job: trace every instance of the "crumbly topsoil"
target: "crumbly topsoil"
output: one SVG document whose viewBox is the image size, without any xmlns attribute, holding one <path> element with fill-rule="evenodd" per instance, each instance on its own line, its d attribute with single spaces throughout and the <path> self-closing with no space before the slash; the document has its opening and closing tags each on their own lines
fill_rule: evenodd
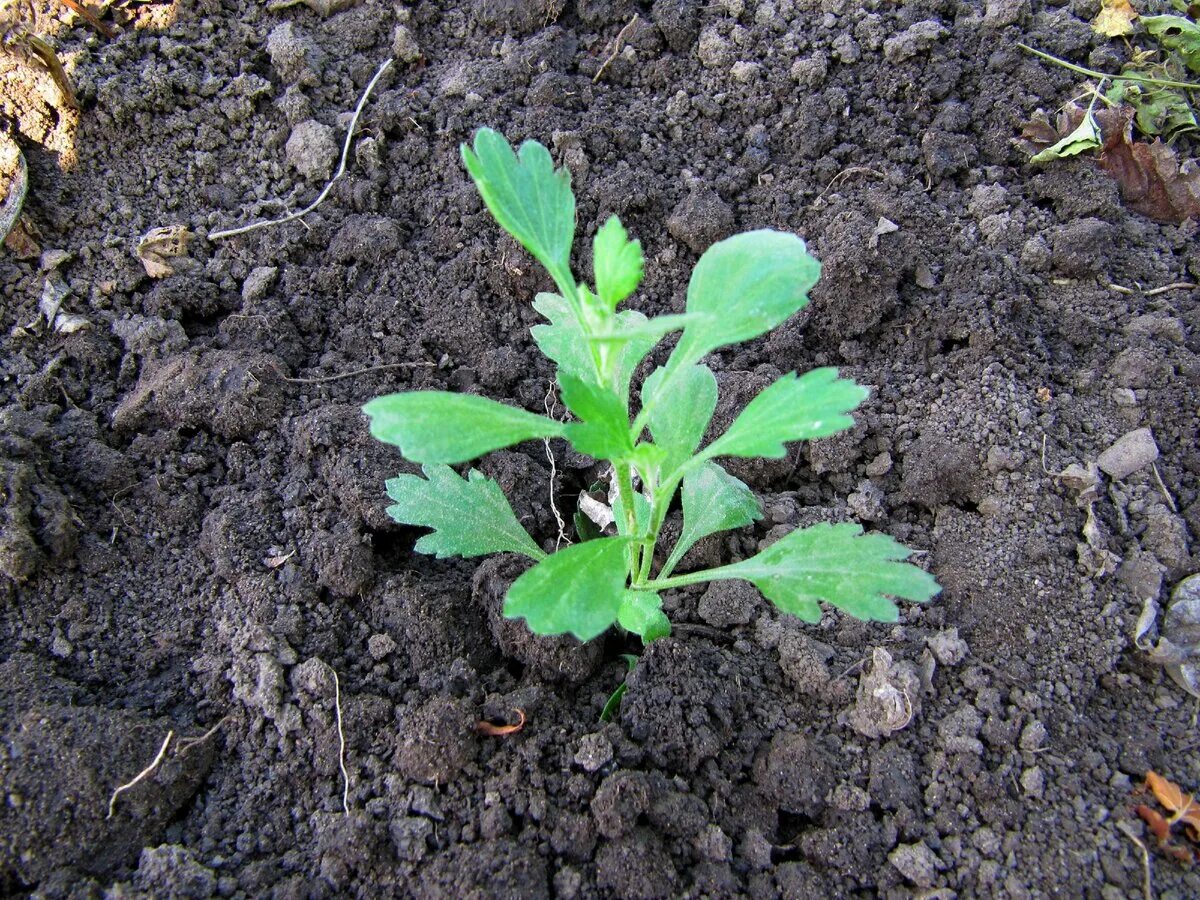
<svg viewBox="0 0 1200 900">
<path fill-rule="evenodd" d="M 110 887 L 150 895 L 491 897 L 1141 896 L 1144 873 L 1131 790 L 1151 767 L 1190 789 L 1200 786 L 1194 701 L 1131 644 L 1140 606 L 1196 570 L 1200 291 L 1159 286 L 1200 280 L 1196 226 L 1162 227 L 1124 209 L 1113 182 L 1082 158 L 1035 170 L 1012 139 L 1037 106 L 1052 111 L 1079 90 L 1076 76 L 1020 52 L 1018 41 L 1114 72 L 1125 50 L 1090 33 L 1095 0 L 719 0 L 471 0 L 462 4 L 368 0 L 270 10 L 258 0 L 128 4 L 133 19 L 113 41 L 90 32 L 58 3 L 40 0 L 39 27 L 69 66 L 82 112 L 56 118 L 53 84 L 5 78 L 0 108 L 19 128 L 31 175 L 26 211 L 54 273 L 0 250 L 0 729 L 0 886 L 49 896 L 93 896 Z M 689 271 L 706 245 L 739 230 L 769 226 L 801 233 L 825 267 L 810 309 L 766 338 L 715 356 L 725 416 L 782 372 L 834 364 L 873 389 L 851 433 L 732 469 L 764 499 L 761 524 L 696 547 L 689 565 L 731 560 L 797 524 L 854 519 L 911 545 L 946 590 L 890 628 L 828 615 L 814 628 L 782 617 L 752 591 L 728 584 L 667 595 L 676 633 L 644 654 L 614 722 L 597 721 L 632 646 L 614 634 L 587 647 L 535 640 L 495 614 L 514 563 L 439 561 L 411 552 L 416 533 L 386 519 L 383 480 L 412 466 L 368 437 L 359 404 L 380 393 L 418 387 L 478 392 L 541 412 L 553 372 L 531 342 L 532 298 L 547 282 L 490 219 L 458 162 L 458 145 L 481 124 L 546 143 L 575 178 L 583 273 L 595 224 L 617 212 L 647 249 L 647 280 L 632 305 L 650 313 L 681 310 Z M 555 542 L 546 447 L 536 442 L 480 460 L 540 541 Z M 1054 472 L 1090 460 L 1137 427 L 1152 428 L 1159 461 L 1098 489 L 1089 546 L 1086 509 Z M 308 204 L 336 166 L 350 111 L 383 58 L 398 56 L 366 107 L 343 180 L 306 221 L 213 242 L 205 235 Z M 134 249 L 150 228 L 183 224 L 198 235 L 169 278 L 149 279 Z M 567 513 L 599 471 L 554 442 L 556 503 Z M 1154 889 L 1169 897 L 1200 896 L 1200 883 L 1149 843 Z M 36 322 L 46 280 L 91 327 L 56 334 Z M 108 807 L 111 792 L 151 764 L 168 731 L 176 733 L 160 765 Z M 507 738 L 477 734 L 476 721 L 514 722 L 519 707 L 527 725 Z M 637 14 L 624 46 L 595 81 L 618 32 Z M 349 786 L 343 801 L 335 672 Z"/>
</svg>

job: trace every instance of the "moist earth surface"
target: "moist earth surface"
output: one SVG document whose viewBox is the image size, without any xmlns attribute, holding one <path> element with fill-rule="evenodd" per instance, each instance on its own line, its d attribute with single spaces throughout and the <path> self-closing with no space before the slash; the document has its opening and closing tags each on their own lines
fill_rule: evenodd
<svg viewBox="0 0 1200 900">
<path fill-rule="evenodd" d="M 220 0 L 115 4 L 116 37 L 99 35 L 57 2 L 37 0 L 37 29 L 63 59 L 79 103 L 72 109 L 43 68 L 6 56 L 0 110 L 30 162 L 23 229 L 35 247 L 0 255 L 0 670 L 0 885 L 40 895 L 517 897 L 1142 896 L 1145 841 L 1156 895 L 1200 896 L 1200 880 L 1157 849 L 1133 811 L 1147 770 L 1200 786 L 1195 700 L 1133 643 L 1146 599 L 1163 605 L 1197 566 L 1200 246 L 1194 224 L 1158 225 L 1123 206 L 1115 183 L 1083 156 L 1038 169 L 1013 139 L 1038 107 L 1052 112 L 1082 90 L 1079 76 L 1022 52 L 1017 42 L 1112 72 L 1128 50 L 1091 32 L 1097 2 L 818 0 L 472 0 L 463 4 L 328 0 L 296 5 Z M 898 625 L 865 624 L 828 611 L 817 627 L 781 615 L 748 586 L 730 582 L 666 593 L 674 634 L 644 651 L 611 722 L 599 718 L 639 642 L 611 634 L 589 644 L 534 638 L 498 610 L 521 562 L 439 560 L 412 552 L 419 531 L 389 521 L 384 479 L 416 469 L 368 435 L 360 404 L 385 392 L 418 388 L 461 390 L 556 414 L 552 369 L 530 339 L 535 293 L 550 286 L 531 259 L 492 222 L 460 164 L 457 147 L 482 125 L 545 143 L 571 172 L 578 199 L 577 269 L 586 274 L 594 227 L 614 213 L 646 247 L 647 277 L 630 305 L 651 314 L 682 311 L 690 268 L 713 241 L 760 226 L 800 233 L 824 267 L 810 307 L 769 336 L 713 356 L 724 422 L 782 372 L 834 365 L 872 390 L 851 432 L 729 468 L 763 499 L 757 526 L 701 542 L 683 568 L 731 562 L 800 525 L 851 520 L 904 541 L 945 588 L 928 606 L 904 605 Z M 530 443 L 480 459 L 537 540 L 551 550 L 601 467 L 553 441 Z M 207 235 L 307 206 L 337 170 L 353 109 L 385 58 L 395 59 L 364 105 L 341 179 L 305 219 L 215 240 Z M 136 252 L 143 234 L 177 225 L 195 236 L 152 277 Z M 1061 475 L 1143 428 L 1096 480 Z M 476 724 L 514 724 L 522 730 L 492 737 Z"/>
</svg>

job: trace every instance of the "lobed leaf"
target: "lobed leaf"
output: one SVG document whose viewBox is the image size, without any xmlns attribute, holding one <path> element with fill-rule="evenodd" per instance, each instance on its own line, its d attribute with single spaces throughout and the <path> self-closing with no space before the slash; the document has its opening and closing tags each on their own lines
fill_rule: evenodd
<svg viewBox="0 0 1200 900">
<path fill-rule="evenodd" d="M 718 387 L 715 376 L 706 365 L 694 365 L 683 368 L 672 374 L 664 367 L 659 367 L 647 378 L 642 388 L 643 403 L 647 410 L 650 430 L 656 444 L 666 452 L 663 472 L 672 472 L 693 455 L 709 425 L 717 403 Z M 664 391 L 664 380 L 671 379 L 669 402 L 650 402 L 652 398 Z"/>
<path fill-rule="evenodd" d="M 611 311 L 635 291 L 643 277 L 644 258 L 640 241 L 630 241 L 624 227 L 616 215 L 610 217 L 596 233 L 593 243 L 593 263 L 596 292 Z"/>
<path fill-rule="evenodd" d="M 405 458 L 418 463 L 457 463 L 469 461 L 485 453 L 530 439 L 563 436 L 566 426 L 551 419 L 478 396 L 436 391 L 418 391 L 384 395 L 365 404 L 363 410 L 370 418 L 370 433 L 379 440 L 399 446 Z"/>
<path fill-rule="evenodd" d="M 497 483 L 473 469 L 465 480 L 446 465 L 435 464 L 423 466 L 424 479 L 416 475 L 402 474 L 386 482 L 387 493 L 396 504 L 387 508 L 388 515 L 401 524 L 434 529 L 433 533 L 421 537 L 414 545 L 415 551 L 443 558 L 452 556 L 471 557 L 503 552 L 521 553 L 538 561 L 546 556 L 521 525 Z"/>
<path fill-rule="evenodd" d="M 569 375 L 559 374 L 561 398 L 567 407 L 580 421 L 566 424 L 565 435 L 575 449 L 594 458 L 612 460 L 624 458 L 633 448 L 628 415 L 624 401 L 609 389 Z"/>
<path fill-rule="evenodd" d="M 715 463 L 706 462 L 698 469 L 685 476 L 681 493 L 683 512 L 683 526 L 679 537 L 659 576 L 666 577 L 696 542 L 713 533 L 742 527 L 763 518 L 758 500 L 746 485 Z"/>
<path fill-rule="evenodd" d="M 863 535 L 859 525 L 822 523 L 809 528 L 797 529 L 752 558 L 710 571 L 709 579 L 739 579 L 751 582 L 780 609 L 813 624 L 821 619 L 819 601 L 826 602 L 861 620 L 892 622 L 898 620 L 898 610 L 888 596 L 924 603 L 941 590 L 932 576 L 916 566 L 903 562 L 912 552 L 885 534 Z"/>
<path fill-rule="evenodd" d="M 629 632 L 639 635 L 645 645 L 656 639 L 669 636 L 671 632 L 670 621 L 661 609 L 661 598 L 656 592 L 627 590 L 624 593 L 618 613 L 618 623 Z"/>
<path fill-rule="evenodd" d="M 854 421 L 848 414 L 864 401 L 870 392 L 848 379 L 839 378 L 837 368 L 818 368 L 798 378 L 795 373 L 788 373 L 758 394 L 737 417 L 726 432 L 703 451 L 705 457 L 727 456 L 780 458 L 786 455 L 785 443 L 828 436 L 852 426 Z"/>
<path fill-rule="evenodd" d="M 686 362 L 696 362 L 713 349 L 755 338 L 776 327 L 807 304 L 809 291 L 819 279 L 820 265 L 807 251 L 804 241 L 793 234 L 765 229 L 740 234 L 714 244 L 704 253 L 694 269 L 689 283 L 686 310 L 697 317 L 684 331 L 674 354 Z"/>
<path fill-rule="evenodd" d="M 1150 34 L 1154 36 L 1166 49 L 1178 52 L 1190 70 L 1200 73 L 1200 24 L 1182 16 L 1160 15 L 1158 16 L 1143 16 L 1140 20 Z"/>
<path fill-rule="evenodd" d="M 551 555 L 521 575 L 510 587 L 504 602 L 504 615 L 509 618 L 524 618 L 532 632 L 543 635 L 571 634 L 584 642 L 604 632 L 616 620 L 624 595 L 627 576 L 627 539 L 615 537 L 596 539 L 568 546 Z"/>
<path fill-rule="evenodd" d="M 460 148 L 464 163 L 490 212 L 499 224 L 531 253 L 551 274 L 559 284 L 573 285 L 569 262 L 575 227 L 575 200 L 571 190 L 570 173 L 565 167 L 555 170 L 549 150 L 535 141 L 525 141 L 516 154 L 504 137 L 492 129 L 482 128 L 476 133 L 474 149 L 464 143 Z"/>
</svg>

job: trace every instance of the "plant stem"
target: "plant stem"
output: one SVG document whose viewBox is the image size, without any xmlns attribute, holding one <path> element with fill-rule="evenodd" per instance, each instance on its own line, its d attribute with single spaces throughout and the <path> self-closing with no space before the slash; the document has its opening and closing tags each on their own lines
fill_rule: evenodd
<svg viewBox="0 0 1200 900">
<path fill-rule="evenodd" d="M 636 511 L 634 505 L 634 491 L 632 483 L 631 468 L 629 463 L 622 462 L 614 465 L 617 481 L 617 490 L 624 514 L 626 535 L 634 536 L 636 531 Z M 641 548 L 637 541 L 631 541 L 628 546 L 628 561 L 630 576 L 634 579 L 640 567 L 639 553 Z"/>
<path fill-rule="evenodd" d="M 1103 79 L 1123 80 L 1183 90 L 1200 90 L 1200 84 L 1194 83 L 1152 78 L 1148 76 L 1104 73 L 1073 64 L 1052 55 L 1018 42 L 1017 46 L 1034 55 L 1074 72 L 1091 77 Z"/>
</svg>

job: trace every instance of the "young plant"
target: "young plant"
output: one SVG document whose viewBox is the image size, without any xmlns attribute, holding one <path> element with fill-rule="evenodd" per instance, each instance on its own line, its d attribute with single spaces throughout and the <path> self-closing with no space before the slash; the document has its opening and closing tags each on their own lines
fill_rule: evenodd
<svg viewBox="0 0 1200 900">
<path fill-rule="evenodd" d="M 923 603 L 940 590 L 931 575 L 904 561 L 911 552 L 884 534 L 865 535 L 857 524 L 821 524 L 793 531 L 754 557 L 712 569 L 673 574 L 687 551 L 706 535 L 750 525 L 762 516 L 755 494 L 716 461 L 724 457 L 784 457 L 789 442 L 828 436 L 852 426 L 850 415 L 868 392 L 830 367 L 781 377 L 752 400 L 722 435 L 701 447 L 717 402 L 718 381 L 702 360 L 719 347 L 753 339 L 778 326 L 805 305 L 820 268 L 798 236 L 768 229 L 740 234 L 709 247 L 694 269 L 687 292 L 686 313 L 652 318 L 617 307 L 635 291 L 643 275 L 643 251 L 614 215 L 595 234 L 593 284 L 579 283 L 569 265 L 575 230 L 575 203 L 567 170 L 556 169 L 545 146 L 524 142 L 517 154 L 497 132 L 483 128 L 461 155 L 494 219 L 544 265 L 558 292 L 538 294 L 533 306 L 548 320 L 531 330 L 538 347 L 557 364 L 560 395 L 576 421 L 562 422 L 478 396 L 429 391 L 390 394 L 365 404 L 372 434 L 423 466 L 425 478 L 404 474 L 387 482 L 391 516 L 400 523 L 434 529 L 416 542 L 415 550 L 443 557 L 509 552 L 523 554 L 536 562 L 512 584 L 503 603 L 506 617 L 525 619 L 532 632 L 545 635 L 569 633 L 586 642 L 617 624 L 648 642 L 671 632 L 659 598 L 662 590 L 725 578 L 749 581 L 783 611 L 815 624 L 822 600 L 862 620 L 896 621 L 899 613 L 890 596 Z M 563 437 L 578 451 L 611 464 L 616 535 L 581 541 L 549 555 L 525 532 L 497 484 L 472 469 L 465 479 L 449 467 L 525 440 Z M 668 360 L 645 379 L 637 406 L 630 401 L 631 382 L 639 364 L 664 335 L 682 332 Z M 659 569 L 654 569 L 661 530 L 676 493 L 682 494 L 683 530 Z"/>
</svg>

